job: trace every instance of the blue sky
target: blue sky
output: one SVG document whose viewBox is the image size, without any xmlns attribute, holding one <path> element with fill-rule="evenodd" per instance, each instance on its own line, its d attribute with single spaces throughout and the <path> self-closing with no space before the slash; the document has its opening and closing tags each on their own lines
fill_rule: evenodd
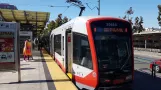
<svg viewBox="0 0 161 90">
<path fill-rule="evenodd" d="M 106 16 L 111 16 L 115 17 L 122 16 L 122 17 L 125 15 L 125 11 L 131 7 L 133 7 L 134 13 L 134 14 L 130 16 L 134 17 L 139 16 L 143 16 L 144 20 L 144 27 L 154 27 L 158 28 L 159 27 L 157 19 L 158 14 L 158 10 L 157 5 L 160 4 L 161 4 L 161 0 L 101 0 L 101 15 Z M 50 12 L 50 20 L 52 20 L 56 19 L 57 15 L 62 12 L 63 16 L 66 16 L 72 19 L 72 18 L 77 17 L 80 11 L 80 9 L 74 6 L 71 6 L 71 7 L 67 9 L 66 7 L 49 7 L 50 5 L 57 6 L 67 6 L 71 5 L 65 2 L 67 0 L 1 0 L 0 3 L 7 3 L 15 5 L 20 10 L 26 10 L 37 11 Z M 97 9 L 91 10 L 85 5 L 86 6 L 86 10 L 83 12 L 83 16 L 89 16 L 98 15 L 98 13 Z M 81 0 L 84 4 L 89 2 L 89 6 L 92 8 L 98 5 L 97 0 Z"/>
</svg>

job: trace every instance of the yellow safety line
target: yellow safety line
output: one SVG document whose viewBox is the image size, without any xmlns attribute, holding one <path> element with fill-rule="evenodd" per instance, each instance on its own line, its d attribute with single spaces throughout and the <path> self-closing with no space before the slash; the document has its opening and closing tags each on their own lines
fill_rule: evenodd
<svg viewBox="0 0 161 90">
<path fill-rule="evenodd" d="M 79 90 L 77 88 L 68 77 L 60 68 L 52 58 L 48 53 L 47 55 L 47 53 L 44 49 L 43 51 L 43 55 L 47 65 L 49 71 L 52 79 L 54 82 L 53 82 L 56 88 L 56 90 Z"/>
<path fill-rule="evenodd" d="M 67 73 L 68 76 L 71 80 L 72 78 L 72 74 L 71 73 Z"/>
</svg>

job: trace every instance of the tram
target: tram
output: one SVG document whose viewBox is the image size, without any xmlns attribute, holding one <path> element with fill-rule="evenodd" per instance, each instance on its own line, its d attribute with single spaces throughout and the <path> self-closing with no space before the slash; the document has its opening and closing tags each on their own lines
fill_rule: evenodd
<svg viewBox="0 0 161 90">
<path fill-rule="evenodd" d="M 123 19 L 111 17 L 101 16 L 80 16 L 82 17 L 77 17 L 55 29 L 51 32 L 49 41 L 50 45 L 50 53 L 56 62 L 60 67 L 71 79 L 76 85 L 79 89 L 86 90 L 101 90 L 101 88 L 105 89 L 122 88 L 127 88 L 131 90 L 131 86 L 134 79 L 134 59 L 132 37 L 132 29 L 131 24 L 127 21 Z"/>
</svg>

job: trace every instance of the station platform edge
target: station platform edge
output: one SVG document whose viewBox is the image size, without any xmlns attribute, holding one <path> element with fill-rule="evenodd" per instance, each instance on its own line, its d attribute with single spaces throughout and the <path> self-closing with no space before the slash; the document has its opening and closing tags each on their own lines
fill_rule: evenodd
<svg viewBox="0 0 161 90">
<path fill-rule="evenodd" d="M 42 56 L 46 63 L 46 65 L 50 74 L 51 77 L 55 86 L 55 89 L 58 90 L 78 90 L 78 89 L 74 84 L 69 78 L 67 75 L 68 74 L 65 74 L 53 59 L 47 52 L 45 49 L 42 49 L 41 52 L 42 52 Z"/>
</svg>

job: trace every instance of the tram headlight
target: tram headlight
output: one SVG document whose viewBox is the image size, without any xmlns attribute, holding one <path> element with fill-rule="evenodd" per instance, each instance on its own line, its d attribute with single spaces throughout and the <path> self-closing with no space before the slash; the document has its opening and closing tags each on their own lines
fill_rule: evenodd
<svg viewBox="0 0 161 90">
<path fill-rule="evenodd" d="M 126 78 L 126 80 L 131 80 L 132 79 L 132 75 L 128 75 Z"/>
</svg>

